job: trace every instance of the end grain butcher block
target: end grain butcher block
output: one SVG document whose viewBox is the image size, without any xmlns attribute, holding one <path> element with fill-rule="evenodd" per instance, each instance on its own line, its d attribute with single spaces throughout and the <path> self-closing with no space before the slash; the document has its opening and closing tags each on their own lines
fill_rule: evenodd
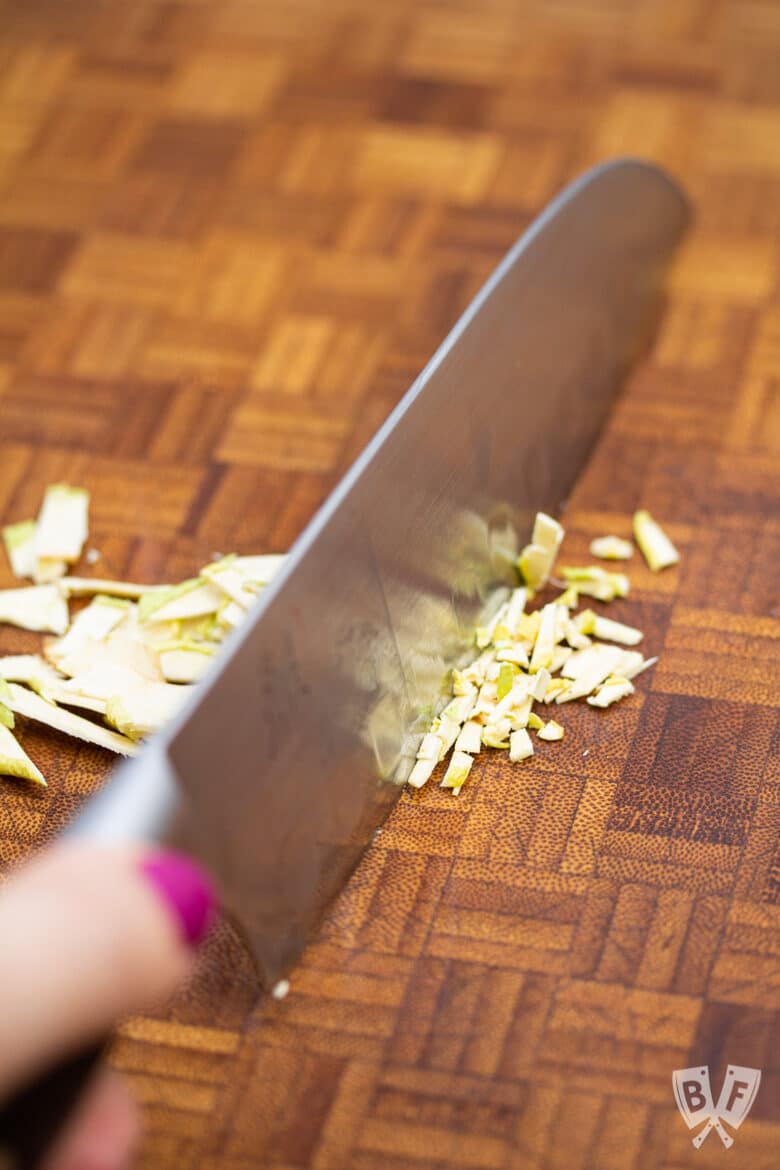
<svg viewBox="0 0 780 1170">
<path fill-rule="evenodd" d="M 507 249 L 549 197 L 589 163 L 626 152 L 667 165 L 690 194 L 698 217 L 670 276 L 668 303 L 653 352 L 632 378 L 566 510 L 567 561 L 581 563 L 592 537 L 619 530 L 639 505 L 662 521 L 681 552 L 681 565 L 657 575 L 631 560 L 632 596 L 609 613 L 640 628 L 660 663 L 610 712 L 568 706 L 565 738 L 517 768 L 498 756 L 478 766 L 457 800 L 437 789 L 404 796 L 292 976 L 286 1000 L 258 999 L 250 959 L 227 925 L 211 942 L 195 983 L 157 1014 L 125 1023 L 111 1055 L 146 1107 L 142 1170 L 663 1170 L 728 1164 L 770 1170 L 780 1137 L 780 803 L 778 568 L 780 561 L 780 312 L 777 299 L 780 186 L 780 18 L 772 4 L 700 3 L 549 6 L 529 2 L 362 5 L 358 0 L 105 4 L 0 2 L 0 511 L 3 524 L 33 514 L 47 483 L 77 483 L 92 491 L 91 543 L 101 552 L 101 576 L 179 581 L 215 552 L 286 549 Z M 44 794 L 0 781 L 0 860 L 8 867 L 54 834 L 108 771 L 103 753 L 30 728 L 23 740 L 51 783 Z M 716 1095 L 729 1063 L 763 1070 L 756 1101 L 727 1154 L 716 1132 L 696 1151 L 672 1095 L 672 1070 L 708 1064 Z M 1 629 L 2 653 L 33 650 L 37 637 Z"/>
</svg>

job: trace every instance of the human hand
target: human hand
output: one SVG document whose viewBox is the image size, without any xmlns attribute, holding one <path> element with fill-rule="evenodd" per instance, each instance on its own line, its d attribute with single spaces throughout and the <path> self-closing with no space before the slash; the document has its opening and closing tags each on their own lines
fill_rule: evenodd
<svg viewBox="0 0 780 1170">
<path fill-rule="evenodd" d="M 118 1018 L 149 1007 L 171 993 L 193 968 L 194 948 L 206 932 L 215 912 L 215 897 L 208 878 L 196 864 L 176 853 L 60 844 L 44 851 L 13 874 L 0 892 L 0 1103 L 46 1068 L 106 1036 Z M 103 1067 L 95 1074 L 40 1170 L 123 1170 L 130 1162 L 139 1131 L 138 1111 L 117 1075 Z"/>
</svg>

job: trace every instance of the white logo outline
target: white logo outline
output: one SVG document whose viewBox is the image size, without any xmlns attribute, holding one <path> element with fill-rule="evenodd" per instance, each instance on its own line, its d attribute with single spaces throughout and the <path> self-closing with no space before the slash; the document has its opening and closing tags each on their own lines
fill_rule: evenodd
<svg viewBox="0 0 780 1170">
<path fill-rule="evenodd" d="M 675 1101 L 686 1124 L 690 1130 L 702 1127 L 692 1139 L 692 1143 L 698 1150 L 714 1128 L 726 1149 L 734 1145 L 734 1139 L 724 1127 L 723 1122 L 737 1130 L 750 1112 L 761 1082 L 761 1070 L 744 1066 L 728 1065 L 717 1104 L 713 1104 L 708 1065 L 672 1071 L 672 1078 Z"/>
</svg>

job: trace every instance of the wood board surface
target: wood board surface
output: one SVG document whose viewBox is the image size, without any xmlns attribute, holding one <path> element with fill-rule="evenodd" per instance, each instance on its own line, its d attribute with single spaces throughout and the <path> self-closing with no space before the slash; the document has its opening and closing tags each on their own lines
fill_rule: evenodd
<svg viewBox="0 0 780 1170">
<path fill-rule="evenodd" d="M 566 741 L 540 746 L 531 765 L 481 764 L 457 801 L 435 789 L 403 798 L 297 969 L 286 1001 L 258 1000 L 250 961 L 228 926 L 211 941 L 195 982 L 157 1015 L 124 1024 L 111 1056 L 146 1107 L 142 1170 L 662 1170 L 776 1166 L 780 1124 L 780 637 L 777 584 L 780 561 L 780 8 L 770 0 L 596 0 L 360 3 L 356 0 L 0 0 L 0 516 L 4 523 L 34 514 L 45 484 L 61 479 L 89 487 L 100 572 L 153 581 L 181 579 L 216 551 L 283 551 L 406 388 L 508 247 L 557 189 L 592 163 L 624 152 L 659 160 L 681 180 L 695 204 L 696 222 L 672 270 L 666 313 L 652 355 L 634 375 L 568 505 L 566 559 L 581 560 L 593 535 L 626 528 L 636 505 L 650 507 L 681 547 L 682 565 L 656 577 L 633 559 L 631 598 L 609 612 L 641 626 L 660 661 L 631 698 L 607 713 L 565 707 Z M 0 860 L 5 868 L 51 837 L 107 772 L 104 753 L 29 729 L 23 741 L 51 781 L 45 795 L 0 781 Z M 672 1099 L 671 1070 L 708 1062 L 717 1092 L 728 1062 L 763 1068 L 760 1094 L 730 1153 L 713 1136 L 696 1152 Z M 34 649 L 37 637 L 2 629 L 0 651 Z"/>
</svg>

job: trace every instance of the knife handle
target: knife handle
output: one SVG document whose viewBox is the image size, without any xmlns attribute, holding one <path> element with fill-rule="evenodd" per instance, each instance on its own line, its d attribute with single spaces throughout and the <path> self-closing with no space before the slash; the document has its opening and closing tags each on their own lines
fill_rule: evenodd
<svg viewBox="0 0 780 1170">
<path fill-rule="evenodd" d="M 0 1170 L 38 1170 L 42 1160 L 77 1106 L 96 1071 L 107 1045 L 105 1039 L 64 1060 L 21 1088 L 11 1099 L 0 1105 Z"/>
</svg>

